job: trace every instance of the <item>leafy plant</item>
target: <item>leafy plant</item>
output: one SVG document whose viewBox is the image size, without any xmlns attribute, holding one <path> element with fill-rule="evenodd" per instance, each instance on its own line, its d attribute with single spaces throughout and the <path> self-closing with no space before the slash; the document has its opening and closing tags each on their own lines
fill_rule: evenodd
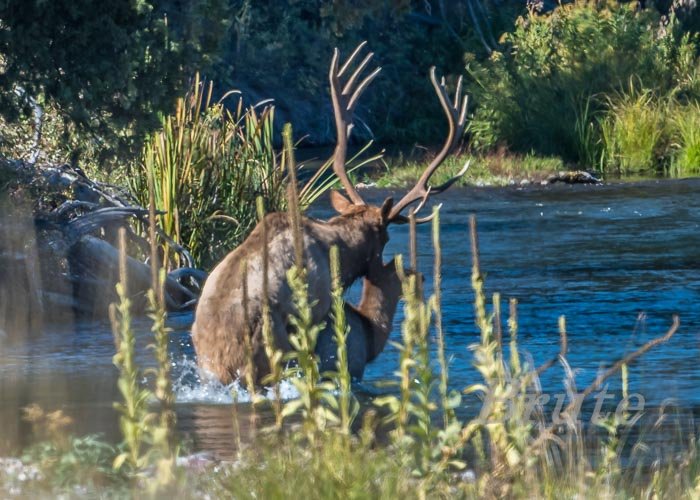
<svg viewBox="0 0 700 500">
<path fill-rule="evenodd" d="M 514 30 L 503 35 L 502 49 L 482 62 L 468 55 L 467 71 L 473 80 L 470 89 L 477 104 L 470 130 L 473 145 L 482 150 L 505 146 L 516 152 L 535 152 L 542 155 L 555 155 L 588 167 L 596 167 L 600 149 L 599 114 L 620 101 L 604 98 L 623 91 L 631 78 L 635 78 L 640 90 L 638 107 L 652 91 L 657 96 L 665 96 L 683 90 L 686 96 L 693 91 L 694 71 L 697 64 L 697 47 L 695 37 L 682 35 L 673 19 L 662 31 L 658 12 L 654 8 L 638 9 L 615 2 L 573 2 L 542 15 L 532 12 L 518 19 Z M 651 149 L 662 129 L 652 131 L 631 129 L 628 135 L 617 138 L 633 150 L 638 137 L 645 148 L 640 157 L 632 157 L 632 151 L 617 151 L 613 165 L 622 160 L 622 170 L 648 168 Z M 655 126 L 652 116 L 642 116 L 646 123 L 640 127 Z M 624 135 L 625 126 L 619 125 L 613 135 Z M 611 110 L 613 114 L 623 113 L 620 108 Z M 616 127 L 608 121 L 608 132 Z M 627 115 L 618 117 L 626 121 Z"/>
</svg>

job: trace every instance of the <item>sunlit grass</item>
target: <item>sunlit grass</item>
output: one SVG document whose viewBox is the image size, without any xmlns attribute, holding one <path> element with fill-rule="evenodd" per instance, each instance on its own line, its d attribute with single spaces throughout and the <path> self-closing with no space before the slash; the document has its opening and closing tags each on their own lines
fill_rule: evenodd
<svg viewBox="0 0 700 500">
<path fill-rule="evenodd" d="M 695 176 L 700 174 L 700 105 L 693 103 L 682 107 L 678 106 L 673 109 L 673 115 L 671 122 L 674 138 L 674 145 L 677 150 L 671 163 L 669 174 L 674 177 L 680 177 Z"/>
<path fill-rule="evenodd" d="M 629 92 L 610 100 L 609 109 L 601 125 L 602 140 L 604 145 L 603 156 L 603 163 L 606 168 L 617 170 L 623 174 L 652 171 L 658 167 L 666 149 L 664 142 L 668 136 L 666 128 L 666 107 L 649 91 L 635 91 L 631 85 Z"/>
<path fill-rule="evenodd" d="M 468 154 L 456 155 L 448 158 L 435 173 L 431 179 L 431 184 L 438 185 L 446 181 L 458 173 L 467 161 L 471 162 L 466 174 L 458 181 L 457 186 L 504 186 L 522 183 L 540 182 L 553 174 L 566 169 L 564 162 L 560 158 L 552 157 L 543 157 L 529 154 L 525 155 L 516 155 L 501 152 L 487 155 L 474 155 Z M 403 187 L 413 184 L 420 176 L 428 163 L 427 159 L 416 160 L 399 157 L 386 158 L 384 167 L 371 174 L 378 187 Z"/>
</svg>

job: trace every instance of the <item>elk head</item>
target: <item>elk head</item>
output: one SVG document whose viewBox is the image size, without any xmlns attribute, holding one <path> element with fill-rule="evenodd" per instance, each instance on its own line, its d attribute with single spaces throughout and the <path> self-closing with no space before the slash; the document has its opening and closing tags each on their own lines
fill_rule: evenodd
<svg viewBox="0 0 700 500">
<path fill-rule="evenodd" d="M 381 70 L 381 66 L 375 69 L 358 84 L 359 78 L 371 60 L 374 54 L 370 51 L 350 74 L 350 69 L 367 42 L 362 42 L 342 65 L 339 65 L 339 51 L 335 49 L 330 68 L 329 79 L 336 127 L 337 141 L 333 156 L 333 169 L 346 192 L 347 198 L 336 191 L 331 192 L 331 202 L 334 209 L 342 216 L 361 217 L 372 221 L 371 225 L 376 232 L 380 255 L 388 239 L 388 224 L 406 224 L 410 219 L 401 213 L 414 203 L 418 203 L 410 211 L 414 215 L 422 208 L 431 196 L 445 191 L 465 173 L 469 165 L 468 161 L 460 172 L 446 182 L 438 186 L 429 186 L 429 180 L 437 169 L 454 150 L 463 134 L 465 128 L 468 99 L 466 95 L 462 97 L 462 77 L 459 78 L 453 100 L 448 96 L 444 77 L 438 83 L 434 66 L 430 70 L 430 79 L 448 121 L 449 131 L 442 149 L 426 168 L 415 185 L 398 203 L 394 204 L 392 198 L 387 198 L 381 207 L 367 205 L 357 191 L 347 175 L 346 160 L 349 139 L 353 126 L 353 115 L 360 96 Z M 415 219 L 418 224 L 428 222 L 432 216 Z"/>
</svg>

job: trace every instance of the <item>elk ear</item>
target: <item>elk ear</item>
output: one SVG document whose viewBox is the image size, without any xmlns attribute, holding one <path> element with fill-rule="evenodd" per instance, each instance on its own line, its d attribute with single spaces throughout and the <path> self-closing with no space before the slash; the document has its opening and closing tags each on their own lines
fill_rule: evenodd
<svg viewBox="0 0 700 500">
<path fill-rule="evenodd" d="M 382 222 L 386 224 L 387 222 L 388 224 L 388 220 L 392 207 L 393 209 L 393 198 L 389 197 L 387 198 L 386 198 L 381 207 L 381 214 Z"/>
<path fill-rule="evenodd" d="M 332 207 L 340 214 L 346 214 L 353 206 L 352 202 L 343 195 L 337 190 L 332 190 L 330 193 L 331 203 Z"/>
</svg>

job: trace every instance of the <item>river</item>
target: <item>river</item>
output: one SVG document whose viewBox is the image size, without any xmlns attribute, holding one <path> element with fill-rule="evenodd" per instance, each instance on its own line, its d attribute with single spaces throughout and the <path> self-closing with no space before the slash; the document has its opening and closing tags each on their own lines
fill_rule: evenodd
<svg viewBox="0 0 700 500">
<path fill-rule="evenodd" d="M 472 302 L 468 217 L 477 214 L 482 268 L 488 293 L 501 292 L 505 311 L 509 297 L 519 299 L 519 346 L 536 366 L 558 353 L 558 316 L 566 315 L 569 344 L 568 360 L 579 389 L 591 382 L 603 367 L 668 329 L 674 313 L 680 316 L 682 325 L 671 341 L 652 350 L 630 368 L 630 391 L 641 394 L 649 407 L 659 407 L 672 399 L 677 406 L 690 410 L 700 407 L 700 334 L 700 180 L 663 180 L 593 186 L 575 185 L 532 186 L 521 188 L 454 188 L 440 197 L 443 264 L 443 319 L 452 388 L 460 389 L 479 380 L 468 346 L 478 341 Z M 21 420 L 21 408 L 34 402 L 50 410 L 61 408 L 75 419 L 74 431 L 80 434 L 97 432 L 116 440 L 117 425 L 112 403 L 119 398 L 115 385 L 116 371 L 112 364 L 114 345 L 108 323 L 90 323 L 46 327 L 42 335 L 18 342 L 0 344 L 0 453 L 16 452 L 31 440 L 30 425 Z M 192 448 L 223 452 L 228 447 L 231 418 L 230 393 L 225 387 L 198 383 L 189 336 L 192 314 L 179 314 L 170 317 L 172 365 L 178 402 L 179 429 Z M 376 361 L 368 366 L 359 392 L 371 395 L 387 389 L 376 389 L 375 382 L 392 378 L 397 365 L 397 350 L 389 345 Z M 418 233 L 419 267 L 426 275 L 426 293 L 431 293 L 433 251 L 428 224 Z M 542 391 L 553 394 L 564 393 L 564 371 L 557 365 L 541 376 Z M 397 253 L 407 253 L 407 226 L 394 226 L 384 255 L 387 260 Z M 139 335 L 139 360 L 148 364 L 148 321 L 138 320 L 134 326 Z M 369 202 L 379 203 L 389 192 L 370 189 L 362 192 Z M 400 340 L 401 310 L 395 319 L 392 340 Z M 331 214 L 322 202 L 311 214 L 322 218 Z M 619 376 L 610 380 L 609 391 L 619 393 Z M 359 292 L 357 285 L 347 295 L 355 301 Z"/>
</svg>

